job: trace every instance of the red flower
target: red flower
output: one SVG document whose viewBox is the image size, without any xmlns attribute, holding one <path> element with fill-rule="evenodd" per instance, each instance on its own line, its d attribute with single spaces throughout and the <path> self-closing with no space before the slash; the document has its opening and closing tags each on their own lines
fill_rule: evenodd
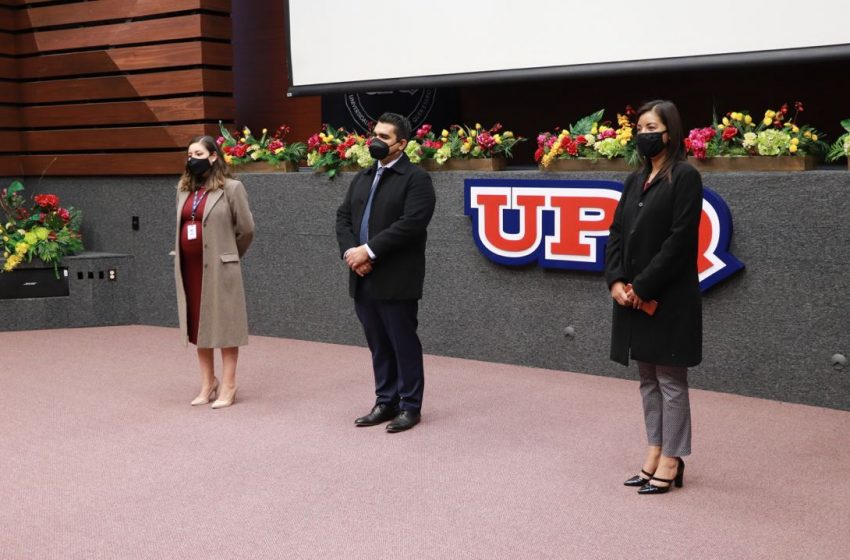
<svg viewBox="0 0 850 560">
<path fill-rule="evenodd" d="M 585 136 L 583 135 L 579 135 L 576 140 L 576 142 L 580 145 L 587 145 L 587 140 Z"/>
<path fill-rule="evenodd" d="M 331 149 L 330 145 L 326 144 L 322 144 L 319 148 L 318 150 L 320 154 L 325 154 Z"/>
<path fill-rule="evenodd" d="M 723 129 L 722 136 L 722 141 L 728 141 L 736 136 L 738 132 L 737 128 L 733 126 L 729 126 Z"/>
<path fill-rule="evenodd" d="M 476 138 L 478 145 L 483 149 L 487 150 L 491 148 L 496 145 L 496 141 L 490 134 L 490 133 L 485 131 L 480 133 Z"/>
<path fill-rule="evenodd" d="M 419 128 L 416 133 L 416 137 L 420 139 L 424 137 L 431 131 L 432 127 L 430 124 L 424 124 Z"/>
<path fill-rule="evenodd" d="M 321 142 L 321 141 L 318 134 L 314 134 L 308 139 L 307 143 L 308 149 L 312 151 L 313 150 L 317 148 Z"/>
<path fill-rule="evenodd" d="M 804 111 L 803 104 L 801 101 L 796 101 L 795 104 L 795 108 L 798 112 L 802 112 Z"/>
<path fill-rule="evenodd" d="M 534 158 L 535 162 L 540 162 L 544 154 L 544 149 L 541 147 L 536 150 L 534 154 Z"/>
<path fill-rule="evenodd" d="M 54 195 L 50 194 L 44 195 L 37 195 L 33 198 L 38 206 L 47 210 L 52 210 L 58 207 L 59 201 L 58 197 Z"/>
<path fill-rule="evenodd" d="M 273 152 L 278 149 L 284 147 L 283 143 L 278 139 L 275 139 L 269 142 L 267 147 L 269 151 Z"/>
<path fill-rule="evenodd" d="M 57 211 L 57 215 L 65 222 L 69 221 L 70 219 L 70 213 L 67 209 L 63 208 L 59 208 Z"/>
</svg>

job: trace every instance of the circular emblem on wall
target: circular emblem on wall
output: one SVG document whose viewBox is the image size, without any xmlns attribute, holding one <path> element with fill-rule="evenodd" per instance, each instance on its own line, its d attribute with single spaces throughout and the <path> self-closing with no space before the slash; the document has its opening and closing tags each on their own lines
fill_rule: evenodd
<svg viewBox="0 0 850 560">
<path fill-rule="evenodd" d="M 417 89 L 355 93 L 345 94 L 345 104 L 352 121 L 359 132 L 368 133 L 381 114 L 385 112 L 393 112 L 405 116 L 409 119 L 414 130 L 424 124 L 435 104 L 437 90 L 432 88 Z"/>
</svg>

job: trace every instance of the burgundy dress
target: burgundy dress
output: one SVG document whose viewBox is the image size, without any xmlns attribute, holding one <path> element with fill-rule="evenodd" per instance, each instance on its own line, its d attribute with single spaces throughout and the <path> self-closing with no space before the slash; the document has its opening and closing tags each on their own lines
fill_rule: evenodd
<svg viewBox="0 0 850 560">
<path fill-rule="evenodd" d="M 205 189 L 201 187 L 198 192 L 198 205 L 195 211 L 196 238 L 191 241 L 188 237 L 188 228 L 192 222 L 192 210 L 194 199 L 194 193 L 188 197 L 181 211 L 180 256 L 181 272 L 187 307 L 187 326 L 189 342 L 197 345 L 203 274 L 203 247 L 202 222 L 205 203 L 207 198 Z"/>
</svg>

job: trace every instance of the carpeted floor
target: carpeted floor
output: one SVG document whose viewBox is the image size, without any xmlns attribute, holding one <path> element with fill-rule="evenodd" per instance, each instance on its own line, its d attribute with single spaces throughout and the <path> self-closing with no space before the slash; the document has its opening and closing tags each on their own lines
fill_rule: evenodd
<svg viewBox="0 0 850 560">
<path fill-rule="evenodd" d="M 63 559 L 374 559 L 397 558 L 442 559 L 838 559 L 850 557 L 850 413 L 693 390 L 694 453 L 687 462 L 684 488 L 661 496 L 640 496 L 620 483 L 639 469 L 645 447 L 637 382 L 432 356 L 426 356 L 426 387 L 423 423 L 408 433 L 386 434 L 383 427 L 355 428 L 351 421 L 369 410 L 374 397 L 367 349 L 254 336 L 240 357 L 239 399 L 234 407 L 216 411 L 187 405 L 198 390 L 195 351 L 182 347 L 173 328 L 127 327 L 0 333 L 0 557 L 4 560 Z"/>
</svg>

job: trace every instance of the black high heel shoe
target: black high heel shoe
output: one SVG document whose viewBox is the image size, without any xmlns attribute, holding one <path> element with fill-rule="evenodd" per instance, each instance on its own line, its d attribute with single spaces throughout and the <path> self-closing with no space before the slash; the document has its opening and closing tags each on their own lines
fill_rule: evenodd
<svg viewBox="0 0 850 560">
<path fill-rule="evenodd" d="M 678 465 L 676 475 L 673 480 L 667 479 L 663 479 L 658 477 L 652 476 L 649 482 L 643 486 L 638 491 L 639 494 L 662 494 L 668 492 L 674 484 L 678 488 L 683 487 L 684 461 L 680 458 L 678 458 Z M 668 484 L 665 486 L 657 486 L 652 484 L 653 480 L 666 483 Z"/>
<path fill-rule="evenodd" d="M 648 483 L 652 477 L 652 474 L 645 471 L 641 469 L 640 473 L 646 477 L 636 475 L 627 480 L 623 483 L 625 486 L 634 487 L 641 487 Z"/>
</svg>

